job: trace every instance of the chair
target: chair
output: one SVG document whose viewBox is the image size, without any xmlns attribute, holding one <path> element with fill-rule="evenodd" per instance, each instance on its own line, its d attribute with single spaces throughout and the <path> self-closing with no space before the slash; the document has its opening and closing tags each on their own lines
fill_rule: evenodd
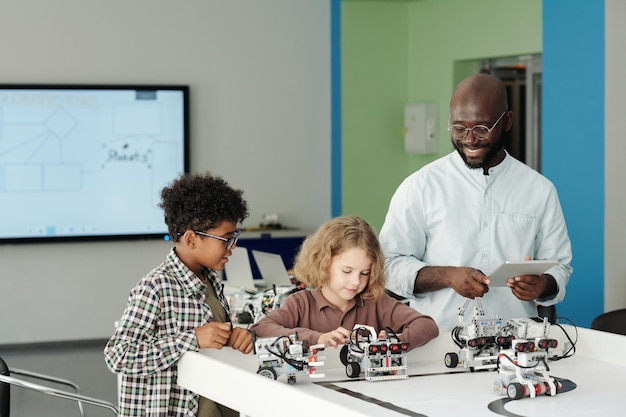
<svg viewBox="0 0 626 417">
<path fill-rule="evenodd" d="M 537 305 L 538 315 L 539 317 L 543 318 L 547 317 L 550 324 L 556 324 L 557 322 L 557 315 L 556 306 L 554 305 L 547 306 Z"/>
<path fill-rule="evenodd" d="M 0 417 L 9 417 L 10 409 L 10 386 L 12 385 L 33 390 L 48 395 L 72 400 L 77 402 L 82 417 L 84 417 L 83 403 L 97 406 L 107 408 L 117 416 L 118 412 L 117 408 L 111 403 L 90 397 L 85 396 L 80 394 L 80 389 L 77 385 L 70 381 L 50 376 L 19 369 L 9 368 L 5 361 L 0 356 Z M 13 377 L 12 375 L 19 375 L 28 378 L 66 386 L 71 388 L 74 392 L 65 391 L 27 381 Z"/>
<path fill-rule="evenodd" d="M 410 299 L 404 297 L 388 289 L 385 289 L 385 291 L 388 295 L 397 300 L 408 306 L 410 306 Z"/>
<path fill-rule="evenodd" d="M 622 335 L 626 335 L 626 308 L 610 311 L 602 314 L 598 316 L 593 320 L 591 325 L 591 329 L 614 333 Z"/>
</svg>

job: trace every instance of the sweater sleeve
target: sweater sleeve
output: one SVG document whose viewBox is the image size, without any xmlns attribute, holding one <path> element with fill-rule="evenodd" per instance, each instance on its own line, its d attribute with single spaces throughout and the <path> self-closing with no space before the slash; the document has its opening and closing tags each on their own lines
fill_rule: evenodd
<svg viewBox="0 0 626 417">
<path fill-rule="evenodd" d="M 382 329 L 389 327 L 393 330 L 401 341 L 409 343 L 409 350 L 422 346 L 439 335 L 439 330 L 437 325 L 433 318 L 420 313 L 414 309 L 385 294 L 383 298 L 377 301 L 377 305 L 379 313 L 379 322 L 383 325 Z"/>
<path fill-rule="evenodd" d="M 290 295 L 279 308 L 271 312 L 249 328 L 254 332 L 257 337 L 271 337 L 288 336 L 297 333 L 299 340 L 306 340 L 311 344 L 316 344 L 322 332 L 313 330 L 309 327 L 307 310 L 311 307 L 310 305 L 312 301 L 307 299 L 306 291 Z"/>
</svg>

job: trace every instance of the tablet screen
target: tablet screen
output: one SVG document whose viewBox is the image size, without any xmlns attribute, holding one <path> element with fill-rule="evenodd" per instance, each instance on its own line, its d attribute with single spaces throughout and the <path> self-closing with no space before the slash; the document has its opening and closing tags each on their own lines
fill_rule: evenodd
<svg viewBox="0 0 626 417">
<path fill-rule="evenodd" d="M 544 273 L 553 266 L 559 263 L 555 260 L 530 260 L 526 261 L 506 261 L 489 274 L 488 275 L 491 282 L 490 286 L 505 286 L 508 278 L 523 275 L 540 275 Z"/>
</svg>

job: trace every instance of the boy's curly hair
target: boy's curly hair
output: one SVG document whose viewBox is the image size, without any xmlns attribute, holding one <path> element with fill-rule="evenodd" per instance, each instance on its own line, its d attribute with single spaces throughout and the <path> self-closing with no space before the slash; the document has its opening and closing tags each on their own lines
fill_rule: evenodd
<svg viewBox="0 0 626 417">
<path fill-rule="evenodd" d="M 207 172 L 195 174 L 182 174 L 169 185 L 162 189 L 160 207 L 164 209 L 164 216 L 170 237 L 174 241 L 178 241 L 183 233 L 187 230 L 198 230 L 203 231 L 215 228 L 225 221 L 229 221 L 238 224 L 248 216 L 247 202 L 242 198 L 243 191 L 233 189 L 220 177 L 214 176 Z"/>
<path fill-rule="evenodd" d="M 339 255 L 348 249 L 356 247 L 364 250 L 372 263 L 368 283 L 361 296 L 365 298 L 379 299 L 385 292 L 386 277 L 384 267 L 384 256 L 377 235 L 368 223 L 356 216 L 342 216 L 330 220 L 323 224 L 316 232 L 305 239 L 297 256 L 294 268 L 295 277 L 308 286 L 320 288 L 329 282 L 329 268 L 333 257 Z"/>
</svg>

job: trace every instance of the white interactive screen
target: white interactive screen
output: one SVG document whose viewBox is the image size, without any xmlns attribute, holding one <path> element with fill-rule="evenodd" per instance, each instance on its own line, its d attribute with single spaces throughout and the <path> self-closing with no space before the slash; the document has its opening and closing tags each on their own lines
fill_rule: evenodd
<svg viewBox="0 0 626 417">
<path fill-rule="evenodd" d="M 25 242 L 29 241 L 164 237 L 168 232 L 159 206 L 161 188 L 188 170 L 188 86 L 34 86 L 0 85 L 0 242 Z"/>
</svg>

